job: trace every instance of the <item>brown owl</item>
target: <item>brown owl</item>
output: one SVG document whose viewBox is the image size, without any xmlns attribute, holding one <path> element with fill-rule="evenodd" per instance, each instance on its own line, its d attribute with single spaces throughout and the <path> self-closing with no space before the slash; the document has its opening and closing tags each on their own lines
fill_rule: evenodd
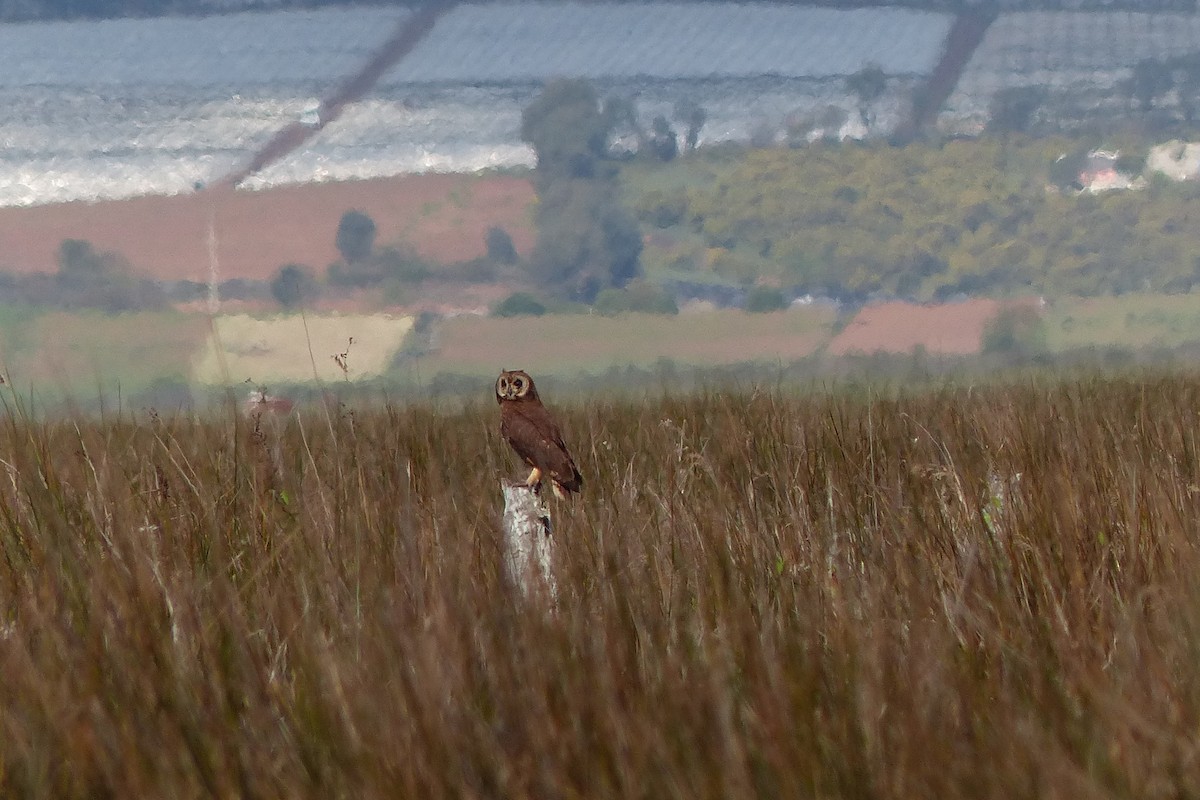
<svg viewBox="0 0 1200 800">
<path fill-rule="evenodd" d="M 531 469 L 525 484 L 537 488 L 544 476 L 549 478 L 556 495 L 563 497 L 566 492 L 580 492 L 582 479 L 564 442 L 559 428 L 539 397 L 532 378 L 525 372 L 504 370 L 496 381 L 495 392 L 501 413 L 501 435 Z"/>
</svg>

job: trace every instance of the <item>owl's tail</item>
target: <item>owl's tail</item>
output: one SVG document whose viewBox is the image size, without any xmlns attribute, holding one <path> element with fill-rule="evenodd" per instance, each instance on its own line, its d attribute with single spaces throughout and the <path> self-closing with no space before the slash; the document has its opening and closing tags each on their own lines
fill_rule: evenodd
<svg viewBox="0 0 1200 800">
<path fill-rule="evenodd" d="M 552 481 L 555 489 L 560 495 L 564 493 L 577 493 L 581 491 L 583 481 L 581 475 L 575 465 L 571 464 L 572 477 L 568 480 L 562 481 L 555 479 Z"/>
</svg>

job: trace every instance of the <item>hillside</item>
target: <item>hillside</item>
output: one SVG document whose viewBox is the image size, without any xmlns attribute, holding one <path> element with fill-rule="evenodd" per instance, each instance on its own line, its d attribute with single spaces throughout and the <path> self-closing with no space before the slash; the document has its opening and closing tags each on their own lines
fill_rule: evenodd
<svg viewBox="0 0 1200 800">
<path fill-rule="evenodd" d="M 644 259 L 651 273 L 665 280 L 740 283 L 767 280 L 799 294 L 827 295 L 848 300 L 898 296 L 930 301 L 960 294 L 1057 296 L 1115 294 L 1131 291 L 1187 291 L 1200 284 L 1200 227 L 1194 225 L 1195 181 L 1174 182 L 1148 172 L 1149 188 L 1093 194 L 1058 187 L 1053 167 L 1060 156 L 1090 147 L 1078 138 L 989 137 L 901 146 L 851 144 L 762 149 L 682 165 L 628 173 L 629 197 L 652 236 Z M 1134 133 L 1101 140 L 1106 147 L 1125 151 L 1136 164 L 1153 140 Z"/>
</svg>

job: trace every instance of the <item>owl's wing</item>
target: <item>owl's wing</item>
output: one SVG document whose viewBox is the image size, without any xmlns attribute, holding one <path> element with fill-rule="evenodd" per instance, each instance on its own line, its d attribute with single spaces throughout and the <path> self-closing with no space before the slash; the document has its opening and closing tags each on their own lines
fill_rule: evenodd
<svg viewBox="0 0 1200 800">
<path fill-rule="evenodd" d="M 501 433 L 525 462 L 542 470 L 549 477 L 569 491 L 579 491 L 582 480 L 557 426 L 544 406 L 536 405 L 527 407 L 522 404 L 508 407 L 510 412 L 502 416 Z"/>
</svg>

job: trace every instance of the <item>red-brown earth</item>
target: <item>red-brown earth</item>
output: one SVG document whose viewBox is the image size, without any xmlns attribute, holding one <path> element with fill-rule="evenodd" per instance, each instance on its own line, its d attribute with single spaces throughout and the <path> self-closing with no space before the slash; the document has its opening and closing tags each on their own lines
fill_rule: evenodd
<svg viewBox="0 0 1200 800">
<path fill-rule="evenodd" d="M 209 275 L 209 219 L 216 233 L 219 278 L 269 279 L 284 263 L 307 264 L 319 273 L 339 257 L 334 241 L 341 216 L 350 209 L 365 212 L 378 224 L 378 246 L 407 242 L 429 260 L 449 264 L 483 255 L 487 228 L 501 226 L 511 235 L 519 253 L 527 254 L 533 245 L 532 211 L 536 200 L 530 182 L 517 176 L 406 175 L 361 181 L 304 184 L 254 191 L 215 187 L 185 195 L 140 197 L 117 201 L 68 203 L 20 208 L 0 208 L 0 271 L 19 273 L 56 271 L 56 252 L 64 238 L 88 240 L 97 250 L 120 253 L 139 274 L 166 280 L 207 280 Z M 924 306 L 895 302 L 865 307 L 829 344 L 829 354 L 885 352 L 906 353 L 919 346 L 931 353 L 966 354 L 979 352 L 983 328 L 1001 307 L 995 300 L 973 300 L 940 306 Z M 449 284 L 421 292 L 420 306 L 441 309 L 487 308 L 511 289 L 499 286 Z"/>
<path fill-rule="evenodd" d="M 975 299 L 961 302 L 938 305 L 921 305 L 903 302 L 888 302 L 864 307 L 829 344 L 828 353 L 838 356 L 854 353 L 908 353 L 920 346 L 931 354 L 966 355 L 980 352 L 985 325 L 1003 308 L 999 300 Z"/>
<path fill-rule="evenodd" d="M 128 260 L 136 272 L 166 280 L 208 280 L 209 270 L 209 220 L 214 221 L 220 278 L 268 279 L 285 263 L 305 264 L 320 272 L 339 257 L 334 243 L 339 222 L 346 210 L 359 210 L 371 216 L 378 228 L 377 244 L 411 243 L 422 256 L 441 263 L 464 261 L 485 253 L 484 234 L 493 225 L 509 231 L 519 252 L 527 253 L 533 242 L 531 211 L 534 195 L 530 182 L 517 176 L 408 175 L 360 181 L 306 184 L 254 191 L 217 187 L 177 196 L 150 196 L 103 202 L 79 202 L 18 208 L 0 208 L 0 270 L 15 273 L 56 272 L 56 252 L 64 238 L 88 240 L 99 251 L 114 251 Z"/>
</svg>

